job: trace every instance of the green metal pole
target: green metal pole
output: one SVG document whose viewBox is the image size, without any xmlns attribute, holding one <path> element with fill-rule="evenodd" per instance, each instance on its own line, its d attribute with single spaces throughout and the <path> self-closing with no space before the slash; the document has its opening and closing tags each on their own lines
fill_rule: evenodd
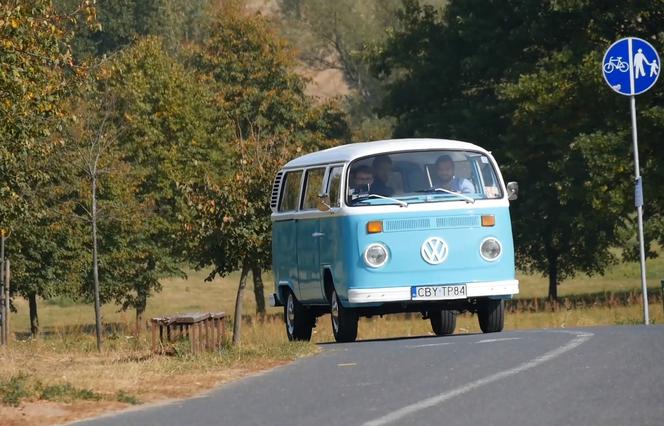
<svg viewBox="0 0 664 426">
<path fill-rule="evenodd" d="M 661 280 L 660 285 L 661 283 L 661 295 L 662 303 L 663 313 L 664 311 L 664 280 Z"/>
<path fill-rule="evenodd" d="M 2 323 L 0 329 L 0 343 L 5 346 L 7 343 L 8 332 L 6 326 L 8 313 L 5 307 L 6 306 L 5 299 L 5 260 L 5 230 L 1 228 L 0 233 L 0 313 L 2 317 Z"/>
</svg>

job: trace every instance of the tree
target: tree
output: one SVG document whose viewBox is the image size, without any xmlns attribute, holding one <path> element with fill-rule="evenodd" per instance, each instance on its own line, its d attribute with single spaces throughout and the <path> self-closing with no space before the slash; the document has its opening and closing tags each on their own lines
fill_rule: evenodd
<svg viewBox="0 0 664 426">
<path fill-rule="evenodd" d="M 519 216 L 517 240 L 530 255 L 522 263 L 528 270 L 549 271 L 549 296 L 556 299 L 558 282 L 575 275 L 577 270 L 590 274 L 603 272 L 606 266 L 616 261 L 609 248 L 624 245 L 634 232 L 626 233 L 625 226 L 634 229 L 631 175 L 630 134 L 627 99 L 615 95 L 605 84 L 601 76 L 601 54 L 612 41 L 628 34 L 636 34 L 646 38 L 657 35 L 664 20 L 655 1 L 632 8 L 574 2 L 562 5 L 551 4 L 549 13 L 564 25 L 554 39 L 559 48 L 540 60 L 534 70 L 501 87 L 500 96 L 515 107 L 510 119 L 512 134 L 504 139 L 507 145 L 518 147 L 518 154 L 513 162 L 542 164 L 525 174 L 526 189 L 530 191 L 547 191 L 551 196 L 544 198 L 524 199 L 522 205 L 515 205 L 515 214 Z M 547 220 L 544 225 L 539 221 L 533 222 L 533 212 L 545 212 Z M 647 98 L 643 98 L 645 111 L 661 108 Z M 650 133 L 653 129 L 651 120 L 641 130 Z M 588 99 L 593 99 L 596 105 L 589 109 Z M 615 32 L 622 25 L 624 34 Z"/>
<path fill-rule="evenodd" d="M 144 36 L 155 36 L 162 39 L 165 47 L 171 52 L 179 50 L 181 45 L 202 40 L 206 35 L 201 31 L 214 2 L 207 0 L 101 0 L 96 3 L 97 25 L 91 28 L 84 25 L 77 29 L 77 34 L 73 41 L 75 56 L 80 57 L 109 55 L 131 45 Z M 68 10 L 77 0 L 55 0 L 58 8 Z"/>
<path fill-rule="evenodd" d="M 620 166 L 628 156 L 629 144 L 620 141 L 625 135 L 627 105 L 607 89 L 600 76 L 599 56 L 612 41 L 623 35 L 639 35 L 644 38 L 657 37 L 663 20 L 656 1 L 626 7 L 582 1 L 532 3 L 504 0 L 488 8 L 483 3 L 450 1 L 443 15 L 414 1 L 405 1 L 400 17 L 403 27 L 393 35 L 375 60 L 374 70 L 389 85 L 383 112 L 397 117 L 396 136 L 413 135 L 442 136 L 477 142 L 494 151 L 508 177 L 520 181 L 522 197 L 512 207 L 518 265 L 523 269 L 546 273 L 549 277 L 549 297 L 556 299 L 558 282 L 578 272 L 600 273 L 615 260 L 608 248 L 624 244 L 625 215 L 631 202 L 627 169 Z M 661 94 L 660 101 L 650 98 L 651 105 L 661 105 Z"/>
<path fill-rule="evenodd" d="M 12 242 L 6 247 L 13 261 L 13 293 L 28 298 L 32 332 L 34 336 L 38 331 L 37 296 L 48 297 L 67 291 L 64 279 L 70 275 L 65 260 L 72 260 L 71 253 L 75 246 L 61 218 L 51 210 L 56 202 L 52 189 L 60 177 L 58 169 L 51 167 L 62 151 L 62 139 L 57 135 L 68 119 L 66 100 L 75 87 L 82 67 L 73 64 L 70 45 L 72 22 L 81 19 L 85 22 L 94 21 L 94 9 L 87 0 L 72 3 L 72 7 L 61 13 L 56 12 L 49 1 L 43 0 L 26 1 L 11 1 L 0 3 L 0 228 L 13 230 Z"/>
<path fill-rule="evenodd" d="M 48 177 L 42 170 L 26 170 L 26 165 L 34 164 L 30 158 L 49 155 L 57 146 L 50 136 L 60 123 L 63 99 L 68 92 L 66 70 L 71 63 L 71 55 L 67 43 L 69 36 L 59 24 L 62 17 L 55 15 L 48 1 L 33 1 L 31 7 L 20 7 L 23 2 L 11 1 L 0 5 L 0 49 L 1 53 L 0 72 L 0 192 L 0 225 L 7 227 L 26 212 L 28 199 L 24 196 L 35 183 Z"/>
<path fill-rule="evenodd" d="M 74 129 L 73 141 L 79 142 L 79 148 L 76 152 L 85 180 L 89 185 L 89 189 L 81 189 L 81 195 L 87 195 L 89 203 L 82 200 L 78 203 L 90 225 L 91 269 L 93 298 L 94 302 L 96 341 L 98 351 L 102 350 L 102 328 L 99 268 L 99 236 L 98 230 L 100 222 L 99 195 L 102 176 L 113 172 L 112 168 L 117 161 L 117 136 L 110 121 L 110 109 L 108 103 L 102 101 L 103 109 L 99 110 L 96 105 L 89 103 L 80 103 L 85 107 L 80 111 L 81 119 L 76 122 L 81 124 Z M 116 205 L 115 211 L 120 208 Z"/>
<path fill-rule="evenodd" d="M 109 114 L 109 121 L 115 129 L 121 129 L 122 137 L 117 139 L 118 158 L 126 167 L 126 181 L 122 185 L 131 190 L 128 195 L 117 189 L 110 194 L 122 201 L 122 205 L 117 207 L 114 216 L 122 219 L 108 222 L 104 240 L 107 248 L 107 273 L 105 300 L 112 299 L 124 309 L 133 308 L 136 312 L 136 324 L 139 331 L 148 296 L 161 289 L 160 278 L 184 273 L 177 266 L 186 251 L 186 244 L 181 243 L 182 222 L 188 215 L 187 207 L 181 196 L 181 188 L 195 179 L 202 179 L 209 174 L 217 175 L 225 169 L 223 150 L 220 142 L 224 129 L 219 124 L 209 91 L 194 78 L 191 71 L 187 69 L 168 53 L 161 39 L 150 37 L 138 41 L 101 65 L 96 78 L 96 93 L 112 97 L 113 104 Z"/>
<path fill-rule="evenodd" d="M 235 131 L 226 145 L 232 172 L 217 179 L 209 179 L 189 186 L 189 198 L 199 214 L 190 225 L 192 237 L 197 243 L 191 254 L 199 263 L 199 267 L 213 266 L 209 279 L 241 269 L 241 274 L 234 325 L 234 342 L 239 344 L 240 336 L 241 301 L 247 274 L 252 270 L 259 314 L 264 307 L 260 277 L 261 271 L 270 266 L 271 257 L 269 196 L 273 177 L 279 166 L 297 153 L 337 143 L 349 134 L 342 113 L 332 105 L 326 104 L 316 107 L 304 93 L 304 81 L 296 74 L 294 58 L 283 41 L 276 36 L 265 19 L 257 15 L 248 15 L 235 4 L 231 3 L 221 10 L 212 20 L 209 39 L 192 55 L 191 62 L 204 73 L 204 79 L 213 88 L 217 106 Z"/>
<path fill-rule="evenodd" d="M 77 297 L 82 278 L 75 272 L 85 267 L 85 257 L 81 256 L 82 248 L 82 241 L 76 227 L 70 226 L 73 218 L 70 212 L 63 212 L 60 205 L 67 193 L 63 184 L 67 179 L 64 172 L 52 155 L 43 160 L 43 169 L 51 171 L 49 179 L 32 188 L 29 204 L 30 214 L 25 215 L 12 233 L 8 251 L 12 259 L 12 294 L 22 296 L 28 300 L 31 335 L 35 338 L 39 332 L 38 297 L 45 299 L 57 296 Z M 57 151 L 59 161 L 64 151 L 63 147 Z"/>
</svg>

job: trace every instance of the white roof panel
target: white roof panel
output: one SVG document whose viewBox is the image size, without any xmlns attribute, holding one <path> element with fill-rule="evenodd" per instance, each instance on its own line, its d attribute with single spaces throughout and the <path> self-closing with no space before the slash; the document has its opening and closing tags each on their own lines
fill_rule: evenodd
<svg viewBox="0 0 664 426">
<path fill-rule="evenodd" d="M 486 152 L 484 149 L 476 145 L 460 141 L 440 139 L 413 138 L 411 139 L 397 139 L 347 144 L 308 154 L 295 158 L 286 164 L 283 168 L 297 168 L 320 164 L 337 163 L 343 163 L 351 161 L 357 158 L 385 153 L 413 150 L 444 149 L 457 150 L 473 150 Z"/>
</svg>

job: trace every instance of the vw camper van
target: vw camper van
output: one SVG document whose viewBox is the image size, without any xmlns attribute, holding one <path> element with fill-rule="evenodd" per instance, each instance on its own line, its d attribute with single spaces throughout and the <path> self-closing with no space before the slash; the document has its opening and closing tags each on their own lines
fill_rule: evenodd
<svg viewBox="0 0 664 426">
<path fill-rule="evenodd" d="M 504 322 L 504 301 L 519 292 L 519 284 L 515 275 L 514 250 L 508 202 L 516 198 L 518 188 L 516 183 L 505 184 L 490 152 L 473 144 L 451 140 L 429 139 L 403 139 L 349 144 L 305 155 L 288 162 L 276 175 L 271 196 L 272 248 L 275 291 L 270 298 L 271 306 L 283 306 L 287 335 L 290 340 L 309 340 L 318 317 L 330 312 L 335 341 L 347 342 L 356 340 L 359 317 L 418 311 L 429 322 L 436 336 L 454 333 L 457 313 L 476 312 L 481 330 L 486 333 L 502 331 Z"/>
</svg>

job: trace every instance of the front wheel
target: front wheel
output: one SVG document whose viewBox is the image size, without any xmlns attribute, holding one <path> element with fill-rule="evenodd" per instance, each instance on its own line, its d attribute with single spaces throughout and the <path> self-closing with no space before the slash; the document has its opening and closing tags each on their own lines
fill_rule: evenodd
<svg viewBox="0 0 664 426">
<path fill-rule="evenodd" d="M 449 310 L 444 309 L 440 310 L 434 310 L 429 312 L 430 320 L 433 332 L 438 336 L 453 334 L 456 326 L 456 312 Z"/>
<path fill-rule="evenodd" d="M 311 338 L 312 330 L 315 319 L 311 312 L 296 299 L 292 291 L 288 291 L 287 301 L 284 307 L 284 318 L 286 325 L 286 330 L 289 341 L 309 341 Z"/>
<path fill-rule="evenodd" d="M 477 314 L 478 314 L 479 323 L 481 330 L 485 333 L 499 332 L 503 330 L 504 324 L 504 300 L 485 299 L 481 301 L 480 300 Z"/>
<path fill-rule="evenodd" d="M 332 326 L 335 339 L 338 342 L 351 342 L 355 341 L 357 337 L 358 321 L 358 317 L 355 312 L 347 308 L 343 307 L 335 290 L 333 290 L 330 298 L 331 300 L 331 312 Z"/>
</svg>

